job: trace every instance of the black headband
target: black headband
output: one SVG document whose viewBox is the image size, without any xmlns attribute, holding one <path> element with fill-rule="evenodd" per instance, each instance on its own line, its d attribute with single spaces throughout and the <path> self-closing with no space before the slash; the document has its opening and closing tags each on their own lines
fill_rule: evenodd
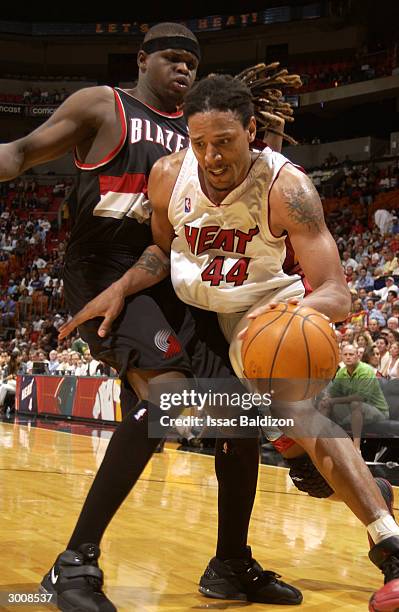
<svg viewBox="0 0 399 612">
<path fill-rule="evenodd" d="M 142 50 L 149 54 L 166 49 L 181 49 L 190 52 L 196 56 L 199 62 L 201 58 L 199 45 L 196 41 L 184 36 L 164 36 L 151 39 L 142 43 Z"/>
</svg>

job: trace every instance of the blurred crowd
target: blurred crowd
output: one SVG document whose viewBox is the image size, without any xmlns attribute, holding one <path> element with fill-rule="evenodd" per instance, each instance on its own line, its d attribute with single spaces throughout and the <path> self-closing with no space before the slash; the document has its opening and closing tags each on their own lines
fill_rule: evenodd
<svg viewBox="0 0 399 612">
<path fill-rule="evenodd" d="M 354 216 L 352 206 L 344 207 L 328 215 L 327 222 L 337 243 L 346 280 L 352 296 L 352 308 L 347 320 L 337 327 L 337 336 L 341 349 L 347 344 L 354 345 L 360 358 L 372 365 L 378 376 L 388 378 L 399 378 L 399 222 L 394 210 L 377 210 L 371 219 L 368 213 L 367 201 L 363 201 L 363 208 L 359 202 L 360 216 Z"/>
<path fill-rule="evenodd" d="M 372 49 L 366 47 L 360 48 L 354 56 L 337 57 L 333 62 L 329 59 L 312 59 L 308 61 L 294 63 L 290 65 L 290 70 L 301 75 L 303 83 L 301 93 L 336 87 L 392 75 L 398 65 L 397 44 L 385 49 L 381 44 Z"/>
<path fill-rule="evenodd" d="M 56 89 L 58 88 L 46 89 L 48 88 L 41 89 L 37 87 L 26 87 L 22 94 L 10 93 L 0 93 L 0 102 L 33 105 L 59 105 L 71 94 L 64 88 Z"/>
<path fill-rule="evenodd" d="M 77 336 L 58 342 L 58 329 L 68 318 L 64 302 L 62 274 L 63 259 L 69 235 L 65 220 L 59 213 L 69 192 L 72 182 L 70 178 L 55 178 L 50 185 L 47 177 L 44 184 L 34 177 L 24 177 L 0 184 L 0 410 L 7 402 L 7 397 L 15 395 L 15 383 L 17 374 L 40 374 L 85 376 L 114 375 L 109 368 L 93 359 L 87 345 Z"/>
</svg>

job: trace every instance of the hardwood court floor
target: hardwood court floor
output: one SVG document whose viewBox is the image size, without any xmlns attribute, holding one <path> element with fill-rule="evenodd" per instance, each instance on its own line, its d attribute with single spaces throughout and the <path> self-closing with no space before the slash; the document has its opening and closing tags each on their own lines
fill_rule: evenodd
<svg viewBox="0 0 399 612">
<path fill-rule="evenodd" d="M 155 456 L 130 496 L 110 526 L 104 539 L 102 565 L 105 572 L 107 592 L 121 612 L 184 612 L 192 610 L 240 610 L 246 608 L 252 612 L 284 610 L 288 608 L 205 599 L 197 593 L 197 580 L 214 550 L 216 526 L 216 482 L 210 457 L 167 450 L 164 454 Z M 7 605 L 6 592 L 34 593 L 38 583 L 57 555 L 64 548 L 73 527 L 83 499 L 106 447 L 106 440 L 11 424 L 0 424 L 1 521 L 0 528 L 0 610 L 54 610 L 52 606 L 33 605 L 25 606 Z M 290 483 L 285 469 L 261 466 L 250 537 L 255 557 L 266 567 L 277 571 L 303 591 L 304 602 L 298 611 L 367 611 L 367 602 L 372 592 L 382 584 L 379 572 L 367 559 L 367 540 L 364 529 L 342 504 L 311 499 L 295 490 Z"/>
</svg>

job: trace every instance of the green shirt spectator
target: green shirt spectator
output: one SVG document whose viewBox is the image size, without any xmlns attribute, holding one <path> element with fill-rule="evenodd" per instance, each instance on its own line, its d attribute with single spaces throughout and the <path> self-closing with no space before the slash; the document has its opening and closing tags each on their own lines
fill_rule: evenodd
<svg viewBox="0 0 399 612">
<path fill-rule="evenodd" d="M 363 362 L 359 361 L 352 373 L 350 374 L 346 366 L 342 367 L 337 373 L 335 378 L 331 384 L 329 391 L 330 396 L 334 397 L 356 395 L 363 401 L 376 407 L 388 417 L 389 413 L 389 408 L 381 389 L 379 382 L 371 366 Z"/>
<path fill-rule="evenodd" d="M 363 425 L 368 425 L 389 419 L 389 408 L 384 397 L 375 373 L 370 365 L 360 361 L 359 355 L 356 347 L 352 345 L 346 345 L 341 352 L 344 365 L 337 373 L 333 381 L 328 388 L 328 395 L 319 402 L 319 410 L 334 421 L 344 427 L 351 427 L 354 444 L 360 453 L 361 437 Z"/>
</svg>

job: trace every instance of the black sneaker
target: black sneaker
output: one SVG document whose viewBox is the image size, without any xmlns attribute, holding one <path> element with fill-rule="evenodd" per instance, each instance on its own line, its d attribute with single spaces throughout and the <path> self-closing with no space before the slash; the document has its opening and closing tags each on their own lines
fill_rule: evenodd
<svg viewBox="0 0 399 612">
<path fill-rule="evenodd" d="M 279 575 L 271 571 L 266 571 L 252 558 L 250 546 L 248 550 L 248 557 L 244 559 L 221 560 L 216 557 L 212 558 L 200 580 L 199 591 L 207 597 L 222 599 L 228 599 L 270 604 L 293 605 L 301 604 L 303 598 L 301 592 L 294 587 L 278 579 Z"/>
<path fill-rule="evenodd" d="M 399 536 L 391 536 L 373 547 L 369 552 L 369 557 L 374 564 L 381 569 L 384 575 L 384 586 L 372 595 L 369 604 L 369 608 L 370 612 L 399 612 Z"/>
<path fill-rule="evenodd" d="M 100 553 L 99 547 L 93 544 L 82 544 L 77 551 L 67 550 L 60 554 L 51 570 L 44 577 L 39 588 L 40 592 L 53 595 L 51 603 L 57 605 L 58 609 L 64 612 L 116 612 L 116 608 L 102 591 L 103 579 L 103 573 L 97 564 Z"/>
</svg>

